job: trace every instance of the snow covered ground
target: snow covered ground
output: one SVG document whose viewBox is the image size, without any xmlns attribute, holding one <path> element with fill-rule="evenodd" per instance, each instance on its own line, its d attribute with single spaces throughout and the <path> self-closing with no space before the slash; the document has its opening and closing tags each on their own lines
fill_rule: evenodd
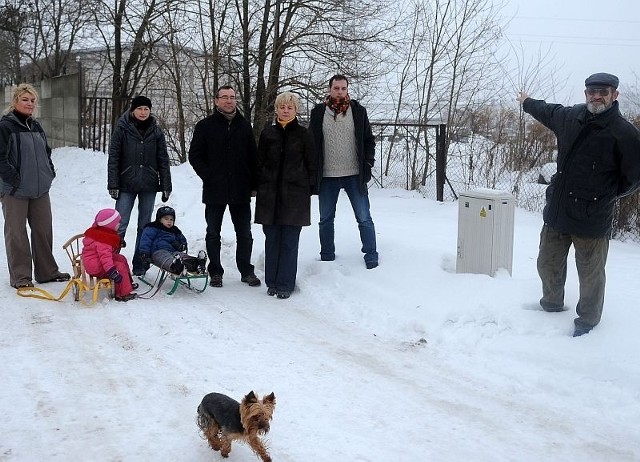
<svg viewBox="0 0 640 462">
<path fill-rule="evenodd" d="M 640 349 L 637 271 L 640 245 L 612 241 L 609 258 L 606 302 L 602 323 L 587 336 L 571 338 L 578 288 L 572 254 L 566 293 L 567 312 L 546 314 L 539 309 L 540 286 L 535 267 L 541 216 L 516 209 L 513 276 L 502 270 L 495 276 L 456 273 L 457 203 L 438 203 L 402 190 L 371 190 L 372 212 L 377 230 L 381 265 L 375 270 L 365 270 L 356 225 L 346 196 L 340 197 L 336 227 L 337 261 L 320 262 L 316 224 L 302 230 L 297 290 L 288 301 L 266 296 L 266 287 L 251 288 L 241 282 L 234 263 L 234 232 L 228 216 L 223 229 L 224 287 L 198 294 L 182 289 L 170 297 L 165 290 L 151 299 L 120 303 L 106 299 L 89 308 L 74 302 L 69 295 L 61 303 L 18 297 L 4 274 L 0 286 L 0 461 L 221 461 L 200 437 L 195 423 L 196 407 L 204 395 L 215 390 L 239 399 L 249 391 L 276 394 L 277 404 L 268 440 L 273 460 L 302 462 L 533 461 L 640 461 Z M 97 209 L 114 206 L 106 191 L 106 155 L 72 148 L 53 151 L 58 174 L 52 189 L 56 255 L 62 270 L 71 270 L 61 244 L 90 225 Z M 203 249 L 205 227 L 200 182 L 188 164 L 173 168 L 174 192 L 168 204 L 177 209 L 177 224 L 185 233 L 193 250 Z M 254 226 L 254 260 L 258 277 L 263 277 L 264 239 L 260 226 Z M 234 444 L 229 462 L 257 460 L 247 446 Z M 60 294 L 63 282 L 44 285 L 51 293 Z M 5 249 L 0 247 L 0 266 L 6 268 Z M 314 197 L 313 221 L 317 222 L 317 201 Z M 126 237 L 134 242 L 134 229 Z"/>
</svg>

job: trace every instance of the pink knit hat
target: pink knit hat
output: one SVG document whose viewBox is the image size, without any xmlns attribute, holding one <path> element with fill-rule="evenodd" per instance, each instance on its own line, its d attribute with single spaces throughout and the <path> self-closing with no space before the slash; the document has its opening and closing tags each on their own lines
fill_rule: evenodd
<svg viewBox="0 0 640 462">
<path fill-rule="evenodd" d="M 100 210 L 95 217 L 94 224 L 98 226 L 105 227 L 116 230 L 121 220 L 121 216 L 117 210 L 109 208 Z"/>
</svg>

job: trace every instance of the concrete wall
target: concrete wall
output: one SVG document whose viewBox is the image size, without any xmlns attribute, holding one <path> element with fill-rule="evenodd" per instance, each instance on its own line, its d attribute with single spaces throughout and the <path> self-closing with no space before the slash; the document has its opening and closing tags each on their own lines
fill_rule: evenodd
<svg viewBox="0 0 640 462">
<path fill-rule="evenodd" d="M 45 130 L 51 148 L 66 146 L 78 146 L 80 142 L 80 134 L 79 130 L 80 124 L 80 115 L 79 74 L 73 74 L 46 79 L 41 81 L 39 119 Z"/>
<path fill-rule="evenodd" d="M 36 117 L 43 127 L 47 136 L 50 147 L 54 148 L 66 146 L 80 146 L 80 93 L 79 74 L 71 74 L 42 80 L 39 84 L 33 85 L 39 92 L 38 108 Z M 13 87 L 5 87 L 4 95 L 5 107 L 10 104 Z"/>
</svg>

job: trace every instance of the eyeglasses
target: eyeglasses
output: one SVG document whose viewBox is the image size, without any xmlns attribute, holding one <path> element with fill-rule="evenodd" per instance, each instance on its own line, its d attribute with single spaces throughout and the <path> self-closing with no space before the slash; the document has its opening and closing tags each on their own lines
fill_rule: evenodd
<svg viewBox="0 0 640 462">
<path fill-rule="evenodd" d="M 224 96 L 217 96 L 216 98 L 218 99 L 235 101 L 236 100 L 236 96 L 222 95 Z"/>
<path fill-rule="evenodd" d="M 590 88 L 586 88 L 586 94 L 590 96 L 598 95 L 604 97 L 608 96 L 610 93 L 610 89 L 608 88 L 604 88 L 588 87 Z"/>
</svg>

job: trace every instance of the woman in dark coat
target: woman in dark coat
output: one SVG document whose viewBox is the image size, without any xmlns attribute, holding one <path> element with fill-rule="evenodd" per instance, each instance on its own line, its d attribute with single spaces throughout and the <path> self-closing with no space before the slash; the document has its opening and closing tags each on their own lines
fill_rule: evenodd
<svg viewBox="0 0 640 462">
<path fill-rule="evenodd" d="M 316 159 L 311 132 L 299 124 L 296 116 L 300 102 L 294 93 L 285 92 L 278 95 L 275 102 L 276 118 L 274 124 L 264 129 L 261 134 L 258 146 L 258 165 L 259 183 L 256 200 L 255 222 L 263 225 L 265 237 L 265 278 L 268 289 L 268 295 L 276 295 L 282 299 L 288 298 L 295 287 L 297 268 L 299 238 L 302 226 L 310 226 L 310 196 L 316 192 Z"/>
<path fill-rule="evenodd" d="M 118 231 L 124 241 L 135 199 L 138 198 L 138 216 L 136 242 L 132 262 L 132 271 L 134 275 L 143 275 L 149 267 L 140 257 L 138 247 L 143 227 L 150 222 L 155 204 L 156 193 L 161 190 L 163 203 L 168 200 L 172 190 L 169 158 L 164 134 L 151 113 L 152 104 L 149 98 L 137 95 L 132 101 L 130 110 L 121 116 L 111 137 L 109 149 L 107 189 L 112 198 L 116 200 L 115 208 L 120 214 L 122 218 Z"/>
</svg>

